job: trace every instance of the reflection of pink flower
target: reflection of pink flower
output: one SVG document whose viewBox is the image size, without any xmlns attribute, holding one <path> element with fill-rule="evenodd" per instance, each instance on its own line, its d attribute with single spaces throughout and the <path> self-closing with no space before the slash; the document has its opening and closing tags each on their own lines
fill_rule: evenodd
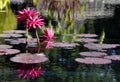
<svg viewBox="0 0 120 82">
<path fill-rule="evenodd" d="M 20 78 L 27 79 L 34 79 L 39 76 L 42 75 L 43 71 L 43 68 L 41 67 L 36 67 L 36 65 L 32 64 L 20 64 L 16 70 L 15 71 L 18 75 Z"/>
<path fill-rule="evenodd" d="M 48 40 L 50 40 L 54 38 L 54 30 L 49 28 L 46 28 L 44 31 L 46 36 Z"/>
<path fill-rule="evenodd" d="M 20 11 L 18 11 L 18 13 L 17 17 L 19 22 L 25 20 L 31 16 L 32 17 L 33 17 L 39 14 L 38 13 L 35 9 L 25 8 L 27 9 L 24 9 Z"/>
<path fill-rule="evenodd" d="M 39 17 L 35 16 L 37 17 L 29 17 L 29 19 L 27 19 L 26 23 L 26 27 L 29 29 L 33 28 L 36 29 L 37 27 L 41 28 L 44 24 L 43 20 L 45 20 L 43 18 Z"/>
</svg>

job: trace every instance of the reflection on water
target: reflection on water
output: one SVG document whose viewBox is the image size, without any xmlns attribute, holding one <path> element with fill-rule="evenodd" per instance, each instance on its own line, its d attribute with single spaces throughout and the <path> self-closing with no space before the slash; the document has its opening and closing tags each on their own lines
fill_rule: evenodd
<svg viewBox="0 0 120 82">
<path fill-rule="evenodd" d="M 0 12 L 0 32 L 1 34 L 3 30 L 9 30 L 17 28 L 16 27 L 17 21 L 16 23 L 16 18 L 14 14 L 10 8 L 9 8 L 8 12 Z"/>
<path fill-rule="evenodd" d="M 84 47 L 82 46 L 78 46 L 80 47 L 72 48 L 74 49 L 70 48 L 65 49 L 59 48 L 53 48 L 44 50 L 45 55 L 49 58 L 49 61 L 41 64 L 35 65 L 32 67 L 31 65 L 27 67 L 24 67 L 24 66 L 17 63 L 12 63 L 14 62 L 9 61 L 8 56 L 0 56 L 0 82 L 120 82 L 119 77 L 117 73 L 119 73 L 120 72 L 119 67 L 120 67 L 118 63 L 114 63 L 106 65 L 90 65 L 78 63 L 73 60 L 78 57 L 79 57 L 79 52 L 84 51 L 86 50 L 82 48 Z M 38 70 L 39 66 L 42 66 L 44 69 L 44 73 L 43 71 L 41 75 L 41 70 Z M 23 49 L 23 47 L 22 44 L 19 45 L 17 46 L 18 45 L 12 46 L 18 48 L 22 47 L 21 49 Z M 29 79 L 32 76 L 33 76 L 33 79 Z M 15 69 L 18 68 L 16 73 Z M 32 75 L 30 72 L 33 72 Z M 20 65 L 19 67 L 17 66 Z M 35 75 L 33 75 L 34 74 L 35 72 Z M 28 79 L 26 79 L 27 77 Z"/>
</svg>

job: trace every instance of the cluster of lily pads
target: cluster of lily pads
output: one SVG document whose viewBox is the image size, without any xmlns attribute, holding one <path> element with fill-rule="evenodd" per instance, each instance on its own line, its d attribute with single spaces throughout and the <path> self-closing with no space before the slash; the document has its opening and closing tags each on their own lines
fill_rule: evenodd
<svg viewBox="0 0 120 82">
<path fill-rule="evenodd" d="M 80 63 L 91 64 L 109 64 L 113 61 L 110 60 L 119 60 L 119 55 L 115 54 L 114 56 L 112 55 L 110 55 L 106 52 L 110 49 L 113 49 L 119 46 L 120 46 L 119 44 L 110 44 L 102 43 L 102 44 L 97 42 L 99 41 L 96 39 L 91 38 L 94 37 L 98 37 L 96 36 L 91 35 L 93 36 L 90 35 L 89 37 L 89 35 L 87 36 L 86 33 L 84 37 L 87 37 L 85 38 L 79 38 L 74 41 L 79 42 L 84 42 L 83 47 L 87 48 L 89 51 L 79 52 L 81 53 L 79 53 L 81 57 L 82 55 L 82 59 L 80 56 L 80 58 L 76 58 L 75 61 Z M 81 37 L 83 37 L 82 35 Z"/>
</svg>

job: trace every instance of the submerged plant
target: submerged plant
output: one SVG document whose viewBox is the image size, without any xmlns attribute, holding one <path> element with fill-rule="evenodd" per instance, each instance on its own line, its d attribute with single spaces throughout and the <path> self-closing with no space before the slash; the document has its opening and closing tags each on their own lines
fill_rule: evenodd
<svg viewBox="0 0 120 82">
<path fill-rule="evenodd" d="M 101 45 L 104 41 L 105 37 L 105 34 L 104 27 L 99 38 L 99 42 Z"/>
</svg>

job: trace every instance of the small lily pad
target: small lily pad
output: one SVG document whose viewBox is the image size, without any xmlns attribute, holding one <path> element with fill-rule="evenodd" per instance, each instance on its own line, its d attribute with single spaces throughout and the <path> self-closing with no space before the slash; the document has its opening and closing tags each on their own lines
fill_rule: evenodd
<svg viewBox="0 0 120 82">
<path fill-rule="evenodd" d="M 19 44 L 24 43 L 25 44 L 27 42 L 29 44 L 38 42 L 37 41 L 37 39 L 35 38 L 28 39 L 24 38 L 19 38 L 15 40 L 11 40 L 10 43 L 11 44 Z"/>
<path fill-rule="evenodd" d="M 63 34 L 63 36 L 75 36 L 77 34 Z"/>
<path fill-rule="evenodd" d="M 110 56 L 105 56 L 104 58 L 113 60 L 117 60 L 120 61 L 120 55 L 112 55 Z"/>
<path fill-rule="evenodd" d="M 0 45 L 0 49 L 8 49 L 13 47 L 11 45 L 1 44 Z"/>
<path fill-rule="evenodd" d="M 5 38 L 10 38 L 15 37 L 16 38 L 24 36 L 20 34 L 0 34 L 0 37 Z"/>
<path fill-rule="evenodd" d="M 120 45 L 118 44 L 103 44 L 91 43 L 87 43 L 89 44 L 85 44 L 84 47 L 85 47 L 92 50 L 99 50 L 106 49 L 115 48 Z"/>
<path fill-rule="evenodd" d="M 77 34 L 76 36 L 87 38 L 98 37 L 98 35 L 94 34 Z"/>
<path fill-rule="evenodd" d="M 82 42 L 87 43 L 98 42 L 98 40 L 96 39 L 84 38 L 79 38 L 74 41 L 76 42 Z"/>
<path fill-rule="evenodd" d="M 72 48 L 78 46 L 80 44 L 66 42 L 56 42 L 58 43 L 53 43 L 51 46 L 59 48 Z"/>
<path fill-rule="evenodd" d="M 110 64 L 112 61 L 108 59 L 100 58 L 95 58 L 88 57 L 84 58 L 76 58 L 75 61 L 79 63 L 90 64 Z"/>
<path fill-rule="evenodd" d="M 107 54 L 103 52 L 90 51 L 86 52 L 80 52 L 79 54 L 83 56 L 96 57 L 100 57 L 108 55 Z"/>
<path fill-rule="evenodd" d="M 3 33 L 10 34 L 25 34 L 27 32 L 24 30 L 6 30 L 4 31 L 3 32 Z"/>
</svg>

